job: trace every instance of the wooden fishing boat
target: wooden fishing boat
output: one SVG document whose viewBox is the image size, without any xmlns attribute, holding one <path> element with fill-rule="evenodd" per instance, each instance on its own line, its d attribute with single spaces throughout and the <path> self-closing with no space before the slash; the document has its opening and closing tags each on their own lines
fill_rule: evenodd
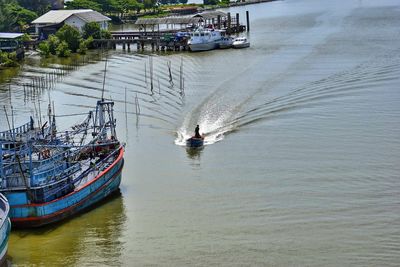
<svg viewBox="0 0 400 267">
<path fill-rule="evenodd" d="M 191 148 L 199 148 L 204 146 L 204 138 L 203 136 L 199 138 L 194 136 L 192 136 L 192 137 L 186 140 L 186 147 Z"/>
<path fill-rule="evenodd" d="M 1 193 L 0 195 L 0 266 L 3 266 L 4 262 L 5 262 L 7 253 L 8 245 L 8 241 L 11 228 L 11 223 L 9 217 L 9 212 L 10 208 L 9 207 L 8 201 Z"/>
<path fill-rule="evenodd" d="M 15 227 L 38 227 L 62 220 L 95 205 L 101 200 L 119 189 L 121 178 L 121 173 L 124 161 L 123 156 L 124 151 L 123 146 L 116 138 L 115 121 L 113 114 L 113 102 L 101 100 L 97 102 L 96 113 L 90 112 L 84 122 L 73 126 L 71 131 L 53 136 L 49 139 L 31 140 L 16 148 L 6 159 L 4 156 L 0 157 L 0 190 L 8 199 L 10 206 L 10 219 Z M 91 137 L 87 142 L 87 132 L 91 132 Z M 4 155 L 1 150 L 4 145 L 0 145 L 0 154 Z"/>
</svg>

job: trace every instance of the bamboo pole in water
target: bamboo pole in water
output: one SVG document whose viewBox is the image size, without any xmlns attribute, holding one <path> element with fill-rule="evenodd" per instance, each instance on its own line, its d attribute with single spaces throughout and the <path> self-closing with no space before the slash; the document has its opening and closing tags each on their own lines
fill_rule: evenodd
<svg viewBox="0 0 400 267">
<path fill-rule="evenodd" d="M 167 61 L 167 63 L 169 74 L 169 81 L 172 86 L 173 84 L 173 80 L 171 68 L 171 61 Z"/>
<path fill-rule="evenodd" d="M 150 86 L 151 92 L 153 95 L 153 59 L 151 55 L 149 58 L 149 63 L 150 79 Z"/>
</svg>

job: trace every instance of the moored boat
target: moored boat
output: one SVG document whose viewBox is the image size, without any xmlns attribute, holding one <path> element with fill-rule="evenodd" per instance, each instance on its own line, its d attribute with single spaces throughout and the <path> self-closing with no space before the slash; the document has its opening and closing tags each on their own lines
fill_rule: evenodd
<svg viewBox="0 0 400 267">
<path fill-rule="evenodd" d="M 191 51 L 195 52 L 196 51 L 205 51 L 212 50 L 217 48 L 221 39 L 221 31 L 220 30 L 208 29 L 199 28 L 190 34 L 190 39 L 188 40 L 188 44 Z"/>
<path fill-rule="evenodd" d="M 123 146 L 116 138 L 115 121 L 113 114 L 113 102 L 101 100 L 97 104 L 95 113 L 90 112 L 87 118 L 83 123 L 73 126 L 71 131 L 60 134 L 48 140 L 35 140 L 26 142 L 6 158 L 0 158 L 0 174 L 1 178 L 0 191 L 8 198 L 10 205 L 10 218 L 15 227 L 36 227 L 59 221 L 95 205 L 99 201 L 118 190 L 121 179 L 121 173 L 124 161 L 123 156 L 124 151 Z M 88 131 L 92 138 L 85 142 Z"/>
<path fill-rule="evenodd" d="M 8 241 L 11 228 L 11 223 L 9 217 L 9 204 L 7 199 L 1 194 L 0 195 L 0 266 L 3 266 L 4 262 L 5 262 L 8 248 Z"/>
<path fill-rule="evenodd" d="M 246 37 L 237 37 L 239 38 L 235 38 L 232 44 L 232 47 L 235 48 L 246 48 L 250 46 L 250 42 L 248 41 Z"/>
</svg>

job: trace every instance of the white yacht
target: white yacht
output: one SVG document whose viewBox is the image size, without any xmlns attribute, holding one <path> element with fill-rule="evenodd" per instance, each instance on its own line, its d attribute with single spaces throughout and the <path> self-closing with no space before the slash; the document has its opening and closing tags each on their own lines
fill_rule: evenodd
<svg viewBox="0 0 400 267">
<path fill-rule="evenodd" d="M 237 39 L 236 37 L 232 44 L 233 48 L 245 48 L 250 46 L 250 42 L 248 41 L 246 37 L 238 37 Z"/>
<path fill-rule="evenodd" d="M 191 51 L 204 51 L 211 50 L 217 48 L 221 39 L 221 31 L 219 30 L 209 29 L 205 29 L 199 28 L 190 34 L 190 38 L 188 42 L 189 47 Z"/>
</svg>

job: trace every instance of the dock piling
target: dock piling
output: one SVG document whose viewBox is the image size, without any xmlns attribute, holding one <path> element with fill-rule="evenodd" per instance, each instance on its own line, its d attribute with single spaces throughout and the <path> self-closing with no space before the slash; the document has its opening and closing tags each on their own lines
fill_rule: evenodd
<svg viewBox="0 0 400 267">
<path fill-rule="evenodd" d="M 250 26 L 249 15 L 249 11 L 246 11 L 246 23 L 247 21 L 246 29 L 248 33 L 250 30 Z"/>
<path fill-rule="evenodd" d="M 227 33 L 230 34 L 231 32 L 231 15 L 229 11 L 227 14 L 227 25 L 228 23 L 227 28 Z"/>
<path fill-rule="evenodd" d="M 240 31 L 239 15 L 239 13 L 236 13 L 236 32 L 239 33 Z"/>
</svg>

